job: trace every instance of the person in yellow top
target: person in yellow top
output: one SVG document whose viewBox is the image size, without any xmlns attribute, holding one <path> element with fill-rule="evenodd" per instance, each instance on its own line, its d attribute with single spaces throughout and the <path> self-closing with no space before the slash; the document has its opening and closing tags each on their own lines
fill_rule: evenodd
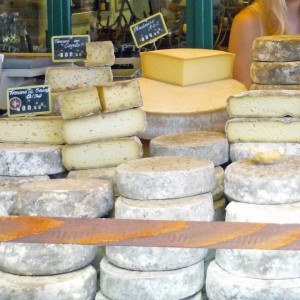
<svg viewBox="0 0 300 300">
<path fill-rule="evenodd" d="M 228 51 L 235 54 L 235 59 L 233 71 L 233 78 L 245 84 L 248 89 L 252 83 L 250 76 L 250 67 L 252 60 L 252 44 L 255 38 L 262 36 L 269 35 L 296 34 L 300 34 L 300 0 L 256 0 L 253 4 L 249 5 L 235 16 L 231 29 Z"/>
</svg>

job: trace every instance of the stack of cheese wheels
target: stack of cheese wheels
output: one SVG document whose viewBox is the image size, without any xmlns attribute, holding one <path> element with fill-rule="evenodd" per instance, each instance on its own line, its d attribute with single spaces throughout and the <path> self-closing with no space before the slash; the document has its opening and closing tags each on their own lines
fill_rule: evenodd
<svg viewBox="0 0 300 300">
<path fill-rule="evenodd" d="M 150 156 L 180 156 L 201 158 L 210 160 L 214 163 L 215 169 L 215 181 L 216 183 L 212 193 L 215 211 L 214 216 L 215 221 L 225 221 L 225 209 L 227 202 L 224 193 L 224 170 L 221 165 L 226 164 L 229 160 L 229 144 L 224 133 L 201 131 L 194 131 L 196 132 L 179 133 L 166 135 L 154 138 L 150 142 Z M 205 275 L 208 266 L 215 256 L 215 250 L 210 249 L 204 260 L 205 264 Z"/>
<path fill-rule="evenodd" d="M 229 96 L 246 90 L 244 85 L 232 79 L 232 67 L 234 55 L 225 52 L 214 50 L 181 48 L 179 49 L 168 49 L 153 51 L 141 52 L 142 78 L 138 78 L 140 85 L 144 104 L 142 109 L 146 112 L 148 125 L 146 131 L 140 137 L 148 140 L 158 136 L 173 133 L 203 130 L 223 132 L 225 124 L 228 119 L 228 114 L 226 110 L 226 100 Z"/>
<path fill-rule="evenodd" d="M 215 175 L 213 163 L 208 160 L 190 157 L 166 156 L 140 159 L 127 162 L 117 167 L 116 174 L 116 183 L 121 196 L 117 199 L 115 207 L 115 217 L 119 219 L 174 220 L 197 221 L 213 221 L 213 201 L 211 191 L 215 184 Z M 207 250 L 201 249 L 134 247 L 107 246 L 106 251 L 106 257 L 100 263 L 100 283 L 101 291 L 95 299 L 202 299 L 201 290 L 204 283 L 204 260 Z"/>
<path fill-rule="evenodd" d="M 300 90 L 300 79 L 299 75 L 300 69 L 300 35 L 279 35 L 277 36 L 266 36 L 257 38 L 253 43 L 252 52 L 253 61 L 251 67 L 251 77 L 254 83 L 251 87 L 251 89 L 285 89 Z"/>
<path fill-rule="evenodd" d="M 266 163 L 271 163 L 279 159 L 281 155 L 300 155 L 300 92 L 289 90 L 279 90 L 275 91 L 269 90 L 254 90 L 245 92 L 229 97 L 228 102 L 228 110 L 232 119 L 226 123 L 226 134 L 230 144 L 230 157 L 232 161 L 249 158 Z"/>
<path fill-rule="evenodd" d="M 234 222 L 278 223 L 287 224 L 298 223 L 300 211 L 300 187 L 298 183 L 300 179 L 300 156 L 285 156 L 275 164 L 258 164 L 250 160 L 240 160 L 229 165 L 225 171 L 225 193 L 231 201 L 226 210 L 226 221 Z M 216 251 L 216 259 L 208 268 L 206 288 L 209 299 L 217 300 L 236 299 L 280 299 L 287 300 L 299 298 L 300 290 L 300 251 L 262 250 L 228 250 L 222 249 Z M 270 242 L 270 247 L 274 249 L 280 249 L 280 245 Z"/>
<path fill-rule="evenodd" d="M 50 299 L 94 299 L 96 294 L 96 285 L 97 279 L 96 270 L 90 265 L 96 255 L 98 246 L 62 244 L 54 244 L 0 243 L 0 291 L 1 299 L 35 299 L 39 300 Z M 113 192 L 111 182 L 97 179 L 52 179 L 54 180 L 28 182 L 21 185 L 18 191 L 17 200 L 13 207 L 13 213 L 20 215 L 51 217 L 75 217 L 94 218 L 104 216 L 113 208 Z"/>
</svg>

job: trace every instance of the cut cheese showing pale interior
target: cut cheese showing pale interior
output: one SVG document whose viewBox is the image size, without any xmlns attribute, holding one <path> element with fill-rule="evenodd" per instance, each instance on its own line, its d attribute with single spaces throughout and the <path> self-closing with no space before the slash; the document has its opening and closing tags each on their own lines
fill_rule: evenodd
<svg viewBox="0 0 300 300">
<path fill-rule="evenodd" d="M 228 97 L 227 105 L 230 116 L 235 117 L 283 117 L 287 116 L 300 117 L 300 91 L 286 90 L 279 90 L 275 91 L 269 90 L 262 91 L 256 90 L 251 91 L 243 92 L 239 94 Z"/>
<path fill-rule="evenodd" d="M 110 41 L 99 41 L 97 42 L 88 42 L 86 45 L 86 51 L 87 55 L 86 60 L 86 66 L 88 67 L 93 66 L 106 65 L 111 66 L 115 63 L 114 47 L 113 43 Z"/>
<path fill-rule="evenodd" d="M 229 120 L 226 124 L 226 134 L 229 142 L 300 142 L 300 119 L 294 118 L 237 118 Z"/>
<path fill-rule="evenodd" d="M 179 48 L 175 49 L 169 49 L 141 52 L 142 73 L 144 77 L 164 82 L 183 86 L 231 78 L 234 55 L 227 52 L 205 49 L 198 49 Z"/>
</svg>

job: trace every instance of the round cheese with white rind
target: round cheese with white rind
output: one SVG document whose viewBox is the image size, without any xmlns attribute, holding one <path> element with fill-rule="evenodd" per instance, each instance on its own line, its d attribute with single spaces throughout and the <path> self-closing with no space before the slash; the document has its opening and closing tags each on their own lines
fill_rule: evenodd
<svg viewBox="0 0 300 300">
<path fill-rule="evenodd" d="M 264 36 L 256 38 L 253 43 L 252 48 L 252 59 L 255 61 L 260 61 L 264 62 L 268 61 L 273 62 L 278 62 L 283 61 L 287 62 L 300 61 L 300 35 L 273 35 L 271 36 Z"/>
<path fill-rule="evenodd" d="M 19 300 L 66 300 L 75 299 L 94 300 L 96 294 L 97 284 L 97 277 L 95 269 L 90 266 L 77 271 L 58 275 L 46 276 L 24 276 L 14 275 L 0 271 L 0 298 L 3 300 L 12 300 L 10 299 Z"/>
<path fill-rule="evenodd" d="M 255 279 L 247 277 L 242 277 L 230 274 L 222 269 L 216 262 L 212 262 L 208 268 L 206 283 L 206 292 L 209 298 L 215 300 L 233 300 L 231 299 L 250 300 L 256 299 L 263 300 L 298 300 L 300 293 L 300 278 L 280 280 L 267 280 Z"/>
<path fill-rule="evenodd" d="M 199 194 L 203 194 L 211 191 L 215 185 L 214 172 L 214 166 L 211 161 L 203 159 L 188 157 L 167 157 L 155 157 L 129 161 L 117 167 L 116 172 L 116 180 L 117 188 L 121 196 L 132 199 L 144 200 L 157 199 L 157 200 L 188 197 Z"/>
<path fill-rule="evenodd" d="M 179 133 L 161 136 L 155 138 L 150 141 L 150 156 L 182 156 L 195 157 L 207 159 L 212 161 L 216 167 L 229 161 L 229 145 L 225 135 L 222 133 L 217 132 L 199 131 L 192 132 Z"/>
<path fill-rule="evenodd" d="M 260 164 L 250 160 L 241 160 L 233 163 L 228 166 L 225 171 L 225 183 L 224 190 L 227 197 L 231 200 L 242 202 L 257 204 L 284 204 L 300 202 L 300 157 L 294 156 L 283 156 L 280 160 L 273 164 Z"/>
<path fill-rule="evenodd" d="M 224 185 L 225 173 L 223 168 L 219 166 L 218 165 L 215 169 L 215 186 L 213 190 L 212 191 L 213 200 L 215 201 L 219 200 L 223 197 L 224 193 Z"/>
<path fill-rule="evenodd" d="M 97 246 L 83 245 L 70 245 L 66 244 L 62 245 L 46 244 L 11 243 L 1 242 L 0 245 L 0 270 L 9 273 L 19 275 L 35 275 L 33 276 L 49 275 L 65 273 L 80 269 L 89 265 L 96 255 Z"/>
<path fill-rule="evenodd" d="M 145 201 L 133 200 L 119 197 L 115 204 L 115 219 L 137 219 L 160 220 L 174 220 L 197 221 L 212 221 L 214 212 L 213 207 L 213 203 L 211 193 L 186 198 L 167 200 L 153 200 Z M 160 271 L 180 269 L 196 263 L 204 259 L 207 253 L 207 249 L 151 247 L 146 247 L 106 246 L 106 253 L 108 260 L 114 265 L 121 268 L 140 271 Z"/>
<path fill-rule="evenodd" d="M 55 217 L 82 217 L 93 218 L 103 216 L 110 212 L 113 206 L 113 195 L 112 186 L 110 182 L 106 180 L 94 179 L 54 179 L 49 181 L 39 182 L 31 182 L 21 185 L 18 192 L 17 200 L 13 208 L 13 213 L 21 215 Z"/>
<path fill-rule="evenodd" d="M 230 158 L 232 162 L 237 161 L 243 159 L 251 159 L 253 156 L 253 149 L 256 149 L 257 151 L 264 152 L 268 153 L 269 152 L 275 151 L 279 149 L 283 150 L 284 155 L 295 156 L 300 156 L 300 143 L 260 143 L 248 142 L 240 143 L 236 142 L 238 143 L 231 143 L 230 146 Z"/>
<path fill-rule="evenodd" d="M 147 300 L 154 299 L 158 300 L 163 299 L 183 299 L 194 295 L 200 291 L 203 285 L 204 265 L 203 261 L 188 267 L 177 270 L 169 271 L 143 272 L 127 270 L 115 267 L 105 258 L 101 261 L 100 268 L 100 285 L 102 293 L 107 297 L 111 299 L 123 299 L 138 300 L 143 299 Z"/>
</svg>

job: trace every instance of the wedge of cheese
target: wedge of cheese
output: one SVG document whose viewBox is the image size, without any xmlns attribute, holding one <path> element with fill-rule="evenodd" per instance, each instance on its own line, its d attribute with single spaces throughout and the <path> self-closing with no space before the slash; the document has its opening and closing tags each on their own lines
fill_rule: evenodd
<svg viewBox="0 0 300 300">
<path fill-rule="evenodd" d="M 79 89 L 72 91 L 61 93 L 58 97 L 59 106 L 61 115 L 63 119 L 72 119 L 86 116 L 101 112 L 101 104 L 99 100 L 97 88 L 93 87 L 89 87 L 87 88 Z"/>
<path fill-rule="evenodd" d="M 216 50 L 200 49 L 176 48 L 178 49 L 169 49 L 141 52 L 142 75 L 147 78 L 182 86 L 214 81 L 224 79 L 232 78 L 232 71 L 234 55 L 226 52 Z"/>
<path fill-rule="evenodd" d="M 225 130 L 227 138 L 228 138 L 229 142 L 300 142 L 300 119 L 296 118 L 238 118 L 227 121 Z"/>
<path fill-rule="evenodd" d="M 104 112 L 111 112 L 129 109 L 130 108 L 139 107 L 143 105 L 143 104 L 139 83 L 136 79 L 132 80 L 124 81 L 115 81 L 114 83 L 99 85 L 97 85 L 98 92 L 102 107 Z"/>
<path fill-rule="evenodd" d="M 103 66 L 101 67 L 90 68 L 76 67 L 51 67 L 46 70 L 45 80 L 45 84 L 50 85 L 52 92 L 61 92 L 80 88 L 87 87 L 99 84 L 111 82 L 113 79 L 111 68 L 107 66 Z"/>
<path fill-rule="evenodd" d="M 141 158 L 143 153 L 142 145 L 139 139 L 135 137 L 129 138 L 123 138 L 111 140 L 106 140 L 84 144 L 76 145 L 68 145 L 64 146 L 62 153 L 63 163 L 66 168 L 70 170 L 74 169 L 77 170 L 97 168 L 113 167 L 130 160 Z"/>
<path fill-rule="evenodd" d="M 63 121 L 61 117 L 57 116 L 42 116 L 39 117 L 0 118 L 0 142 L 23 143 L 36 143 L 59 144 L 64 144 L 64 140 L 62 132 L 63 126 Z"/>
<path fill-rule="evenodd" d="M 123 111 L 104 114 L 99 114 L 83 118 L 64 121 L 63 132 L 67 144 L 81 144 L 94 141 L 98 141 L 102 139 L 107 139 L 132 136 L 144 132 L 146 125 L 146 115 L 140 108 L 136 108 Z"/>
<path fill-rule="evenodd" d="M 229 97 L 227 101 L 227 106 L 230 117 L 283 117 L 287 116 L 300 117 L 300 91 L 286 90 L 279 90 L 275 91 L 269 90 L 261 91 L 257 90 L 253 90 L 234 95 Z"/>
<path fill-rule="evenodd" d="M 101 66 L 106 65 L 111 66 L 115 63 L 114 47 L 113 43 L 110 41 L 100 41 L 98 42 L 88 42 L 86 45 L 86 51 L 87 55 L 86 60 L 86 64 L 85 62 L 86 67 L 97 66 Z"/>
</svg>

